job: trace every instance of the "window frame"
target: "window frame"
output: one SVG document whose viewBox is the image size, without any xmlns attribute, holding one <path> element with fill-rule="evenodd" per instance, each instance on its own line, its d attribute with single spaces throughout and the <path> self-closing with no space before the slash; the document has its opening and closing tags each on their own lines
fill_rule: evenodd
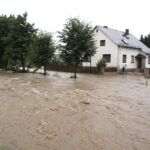
<svg viewBox="0 0 150 150">
<path fill-rule="evenodd" d="M 100 45 L 101 47 L 106 45 L 106 40 L 100 40 Z"/>
<path fill-rule="evenodd" d="M 131 55 L 131 63 L 134 63 L 135 59 L 134 55 Z"/>
<path fill-rule="evenodd" d="M 148 56 L 148 64 L 150 64 L 150 56 Z"/>
<path fill-rule="evenodd" d="M 127 63 L 127 55 L 125 54 L 123 54 L 122 59 L 122 63 Z M 125 58 L 124 59 L 124 57 L 125 57 Z"/>
<path fill-rule="evenodd" d="M 111 54 L 103 54 L 103 58 L 104 59 L 106 60 L 106 63 L 111 63 Z M 105 56 L 109 56 L 109 60 L 105 58 L 104 57 L 107 57 Z"/>
</svg>

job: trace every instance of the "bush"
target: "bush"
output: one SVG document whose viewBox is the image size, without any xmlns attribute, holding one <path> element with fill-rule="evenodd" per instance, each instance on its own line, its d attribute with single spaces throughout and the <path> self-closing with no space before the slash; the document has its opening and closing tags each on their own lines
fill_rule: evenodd
<svg viewBox="0 0 150 150">
<path fill-rule="evenodd" d="M 101 68 L 105 68 L 106 66 L 106 60 L 102 58 L 102 59 L 99 60 L 96 65 L 97 67 L 97 71 L 100 72 L 101 70 Z"/>
</svg>

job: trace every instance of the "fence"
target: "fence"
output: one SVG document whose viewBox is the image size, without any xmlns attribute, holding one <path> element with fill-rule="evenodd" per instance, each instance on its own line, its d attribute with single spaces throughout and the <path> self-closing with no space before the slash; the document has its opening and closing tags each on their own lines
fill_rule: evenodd
<svg viewBox="0 0 150 150">
<path fill-rule="evenodd" d="M 74 68 L 72 66 L 63 64 L 51 64 L 47 66 L 48 71 L 49 70 L 56 71 L 69 72 L 73 72 L 74 70 Z M 84 67 L 80 66 L 79 68 L 78 66 L 77 72 L 80 73 L 97 73 L 97 68 L 95 67 Z M 106 72 L 117 72 L 117 68 L 113 67 L 109 68 L 111 67 L 105 69 Z"/>
</svg>

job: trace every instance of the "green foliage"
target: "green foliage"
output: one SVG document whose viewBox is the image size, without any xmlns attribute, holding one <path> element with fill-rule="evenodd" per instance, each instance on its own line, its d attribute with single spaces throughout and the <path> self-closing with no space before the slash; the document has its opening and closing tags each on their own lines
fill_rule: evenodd
<svg viewBox="0 0 150 150">
<path fill-rule="evenodd" d="M 29 59 L 31 64 L 32 64 L 38 68 L 41 68 L 39 67 L 44 66 L 44 76 L 46 73 L 46 67 L 51 61 L 54 55 L 55 49 L 54 44 L 52 39 L 52 35 L 47 33 L 41 33 L 35 37 L 31 46 L 30 47 L 31 51 L 30 53 L 30 57 Z"/>
<path fill-rule="evenodd" d="M 35 28 L 34 30 L 34 25 L 27 22 L 27 13 L 22 14 L 24 15 L 20 15 L 14 16 L 12 15 L 8 17 L 6 16 L 1 16 L 0 19 L 0 33 L 1 31 L 0 38 L 0 47 L 1 51 L 0 56 L 0 60 L 4 62 L 8 65 L 18 65 L 22 66 L 24 72 L 25 70 L 26 59 L 29 51 L 29 47 L 36 32 Z"/>
<path fill-rule="evenodd" d="M 106 66 L 106 60 L 102 58 L 102 59 L 99 60 L 96 65 L 97 67 L 97 71 L 100 72 L 101 70 L 101 68 L 105 68 Z"/>
<path fill-rule="evenodd" d="M 0 63 L 2 68 L 4 67 L 5 61 L 3 61 L 3 57 L 6 49 L 8 45 L 8 42 L 7 41 L 10 30 L 10 24 L 11 26 L 13 16 L 9 16 L 9 17 L 3 15 L 1 16 L 0 17 Z"/>
<path fill-rule="evenodd" d="M 27 15 L 26 13 L 22 15 L 24 16 L 18 15 L 16 18 L 12 26 L 11 27 L 11 31 L 9 35 L 10 41 L 11 50 L 10 48 L 9 51 L 9 56 L 8 61 L 11 60 L 9 61 L 13 60 L 16 61 L 16 60 L 21 63 L 21 67 L 22 65 L 24 72 L 25 70 L 25 65 L 27 56 L 29 51 L 29 47 L 31 43 L 36 31 L 33 26 L 33 24 L 28 23 L 27 20 Z"/>
<path fill-rule="evenodd" d="M 61 33 L 60 31 L 59 34 L 60 42 L 62 43 L 59 48 L 61 52 L 61 56 L 64 61 L 69 64 L 73 65 L 74 67 L 75 79 L 76 77 L 76 73 L 77 67 L 81 64 L 82 60 L 94 55 L 96 51 L 95 41 L 94 40 L 93 29 L 91 25 L 82 21 L 81 21 L 77 18 L 69 18 L 64 26 L 64 28 Z"/>
<path fill-rule="evenodd" d="M 150 34 L 148 34 L 148 35 L 143 37 L 143 35 L 141 35 L 140 40 L 142 42 L 148 47 L 150 48 Z"/>
</svg>

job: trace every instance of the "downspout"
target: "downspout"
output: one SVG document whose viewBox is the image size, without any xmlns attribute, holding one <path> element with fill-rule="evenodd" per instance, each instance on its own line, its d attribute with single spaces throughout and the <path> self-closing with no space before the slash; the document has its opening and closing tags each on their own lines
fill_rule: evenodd
<svg viewBox="0 0 150 150">
<path fill-rule="evenodd" d="M 119 60 L 120 52 L 119 47 L 118 45 L 118 50 L 117 63 L 117 73 L 119 74 L 120 73 Z"/>
<path fill-rule="evenodd" d="M 91 55 L 90 57 L 90 74 L 91 72 Z"/>
</svg>

